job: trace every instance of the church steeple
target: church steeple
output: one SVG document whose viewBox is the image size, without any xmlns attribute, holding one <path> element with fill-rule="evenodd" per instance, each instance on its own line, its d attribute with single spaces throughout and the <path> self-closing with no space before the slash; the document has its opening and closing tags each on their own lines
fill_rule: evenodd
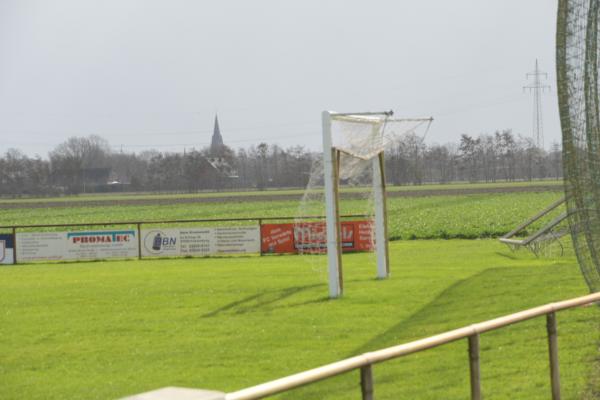
<svg viewBox="0 0 600 400">
<path fill-rule="evenodd" d="M 211 142 L 210 151 L 213 156 L 215 156 L 219 154 L 224 145 L 222 136 L 221 135 L 219 126 L 218 117 L 219 116 L 215 115 L 214 126 L 213 134 Z"/>
</svg>

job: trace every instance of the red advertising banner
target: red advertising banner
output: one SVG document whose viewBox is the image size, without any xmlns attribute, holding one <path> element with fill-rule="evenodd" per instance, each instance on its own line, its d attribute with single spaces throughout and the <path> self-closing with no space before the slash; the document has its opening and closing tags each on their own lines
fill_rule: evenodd
<svg viewBox="0 0 600 400">
<path fill-rule="evenodd" d="M 326 229 L 325 222 L 306 222 L 308 223 L 290 224 L 266 224 L 261 226 L 261 249 L 262 253 L 326 253 Z M 374 249 L 372 236 L 373 229 L 371 221 L 349 221 L 341 223 L 342 239 L 342 249 L 344 252 L 359 251 L 370 251 Z"/>
<path fill-rule="evenodd" d="M 295 253 L 296 251 L 294 245 L 294 233 L 293 224 L 265 224 L 261 226 L 261 253 Z"/>
<path fill-rule="evenodd" d="M 374 242 L 374 236 L 373 223 L 370 221 L 352 221 L 353 229 L 354 245 L 352 249 L 354 251 L 372 251 L 375 249 Z"/>
</svg>

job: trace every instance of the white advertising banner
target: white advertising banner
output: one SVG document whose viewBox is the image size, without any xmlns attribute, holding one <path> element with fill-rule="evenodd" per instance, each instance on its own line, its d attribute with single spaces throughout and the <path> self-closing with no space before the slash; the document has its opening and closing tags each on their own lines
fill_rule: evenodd
<svg viewBox="0 0 600 400">
<path fill-rule="evenodd" d="M 213 228 L 190 228 L 186 229 L 179 229 L 179 235 L 181 243 L 179 256 L 203 256 L 215 254 L 215 248 Z"/>
<path fill-rule="evenodd" d="M 142 256 L 148 257 L 155 256 L 203 256 L 219 254 L 243 254 L 260 252 L 260 229 L 256 226 L 250 227 L 225 227 L 213 228 L 209 227 L 164 229 L 142 229 Z"/>
<path fill-rule="evenodd" d="M 65 260 L 66 232 L 45 232 L 41 233 L 16 233 L 17 255 L 18 262 L 42 261 L 49 260 Z"/>
<path fill-rule="evenodd" d="M 136 257 L 138 253 L 138 245 L 135 230 L 108 230 L 106 231 L 85 231 L 63 232 L 23 233 L 17 233 L 16 237 L 17 247 L 17 258 L 19 262 L 43 261 L 52 260 L 74 260 L 120 258 Z"/>
<path fill-rule="evenodd" d="M 214 228 L 215 244 L 217 254 L 235 254 L 258 253 L 260 252 L 260 228 L 252 226 L 254 227 L 226 227 Z"/>
<path fill-rule="evenodd" d="M 148 257 L 157 256 L 161 257 L 178 256 L 201 256 L 214 254 L 213 238 L 212 228 L 197 228 L 183 229 L 175 228 L 173 229 L 146 229 L 142 230 L 142 256 Z"/>
<path fill-rule="evenodd" d="M 108 231 L 76 232 L 68 232 L 66 245 L 65 247 L 67 259 L 96 259 L 119 258 L 125 258 L 136 257 L 138 254 L 138 247 L 137 234 L 136 230 L 112 230 Z"/>
</svg>

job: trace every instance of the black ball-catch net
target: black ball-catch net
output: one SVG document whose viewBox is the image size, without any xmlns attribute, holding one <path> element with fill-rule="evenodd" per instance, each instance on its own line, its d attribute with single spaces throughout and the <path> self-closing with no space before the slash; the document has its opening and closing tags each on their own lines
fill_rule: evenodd
<svg viewBox="0 0 600 400">
<path fill-rule="evenodd" d="M 557 82 L 563 139 L 563 157 L 566 195 L 570 229 L 574 247 L 580 267 L 591 290 L 595 292 L 600 290 L 600 124 L 598 88 L 598 69 L 599 65 L 598 48 L 599 14 L 600 0 L 559 0 L 557 31 Z"/>
</svg>

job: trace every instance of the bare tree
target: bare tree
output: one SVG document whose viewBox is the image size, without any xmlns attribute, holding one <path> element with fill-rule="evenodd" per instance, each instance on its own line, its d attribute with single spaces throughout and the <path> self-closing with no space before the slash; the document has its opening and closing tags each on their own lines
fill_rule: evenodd
<svg viewBox="0 0 600 400">
<path fill-rule="evenodd" d="M 87 137 L 71 137 L 65 142 L 57 146 L 50 154 L 51 169 L 54 182 L 65 187 L 68 192 L 74 193 L 85 190 L 85 186 L 92 173 L 95 180 L 101 169 L 110 171 L 107 160 L 110 153 L 110 148 L 108 142 L 104 139 L 96 135 L 92 135 Z"/>
</svg>

